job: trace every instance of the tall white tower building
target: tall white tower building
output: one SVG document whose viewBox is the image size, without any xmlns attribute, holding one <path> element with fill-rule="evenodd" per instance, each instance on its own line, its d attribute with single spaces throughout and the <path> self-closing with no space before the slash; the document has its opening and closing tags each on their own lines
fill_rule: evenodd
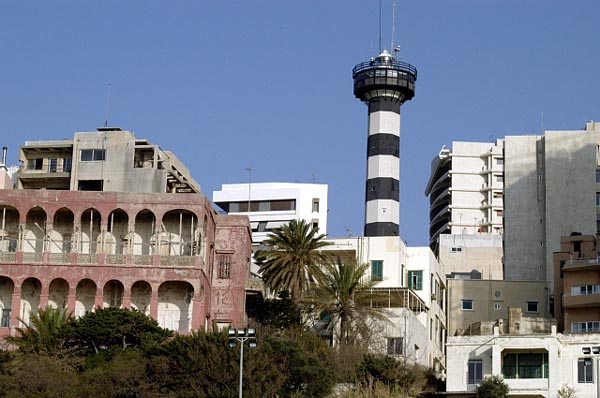
<svg viewBox="0 0 600 398">
<path fill-rule="evenodd" d="M 354 95 L 368 105 L 368 115 L 367 174 L 364 236 L 397 236 L 399 232 L 399 168 L 400 108 L 403 103 L 414 97 L 417 74 L 416 68 L 407 63 L 397 61 L 388 51 L 384 50 L 379 56 L 367 62 L 360 63 L 353 68 Z"/>
</svg>

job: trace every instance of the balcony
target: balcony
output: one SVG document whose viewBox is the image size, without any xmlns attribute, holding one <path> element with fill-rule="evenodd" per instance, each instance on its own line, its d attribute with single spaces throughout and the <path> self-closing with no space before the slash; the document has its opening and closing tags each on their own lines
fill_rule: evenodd
<svg viewBox="0 0 600 398">
<path fill-rule="evenodd" d="M 579 295 L 565 294 L 563 297 L 563 308 L 575 308 L 596 307 L 600 307 L 600 293 L 596 293 L 594 294 L 577 294 Z"/>
<path fill-rule="evenodd" d="M 159 267 L 192 268 L 202 268 L 202 261 L 201 256 L 190 256 L 180 255 L 166 256 L 157 254 L 145 255 L 119 254 L 103 254 L 71 253 L 29 252 L 17 251 L 15 252 L 0 252 L 0 261 L 3 263 L 17 263 L 33 265 L 67 265 L 122 266 L 155 266 Z"/>
<path fill-rule="evenodd" d="M 600 270 L 600 258 L 594 258 L 592 259 L 576 259 L 568 260 L 565 264 L 563 271 L 567 272 L 568 271 L 572 271 L 595 270 Z"/>
</svg>

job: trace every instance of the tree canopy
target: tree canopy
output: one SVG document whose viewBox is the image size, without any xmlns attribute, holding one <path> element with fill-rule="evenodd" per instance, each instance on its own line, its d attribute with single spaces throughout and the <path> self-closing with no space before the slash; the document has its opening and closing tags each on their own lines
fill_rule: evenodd
<svg viewBox="0 0 600 398">
<path fill-rule="evenodd" d="M 320 265 L 325 264 L 327 256 L 319 250 L 328 245 L 324 240 L 325 235 L 317 233 L 319 228 L 315 228 L 304 220 L 293 220 L 268 234 L 263 243 L 267 248 L 256 252 L 255 259 L 260 268 L 260 273 L 264 283 L 272 292 L 277 293 L 283 291 L 289 291 L 294 302 L 298 303 L 311 282 L 319 280 L 321 273 Z"/>
</svg>

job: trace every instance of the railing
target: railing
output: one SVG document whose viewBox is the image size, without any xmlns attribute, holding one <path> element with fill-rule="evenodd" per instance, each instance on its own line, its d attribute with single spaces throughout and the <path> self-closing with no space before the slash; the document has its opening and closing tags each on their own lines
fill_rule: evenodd
<svg viewBox="0 0 600 398">
<path fill-rule="evenodd" d="M 126 256 L 124 255 L 110 254 L 108 254 L 105 260 L 106 264 L 117 265 L 121 265 L 126 263 Z"/>
<path fill-rule="evenodd" d="M 23 260 L 24 262 L 33 263 L 41 263 L 43 259 L 43 255 L 42 253 L 30 252 L 24 252 L 23 255 Z"/>
<path fill-rule="evenodd" d="M 14 252 L 0 252 L 0 261 L 3 262 L 16 262 L 16 253 Z"/>
<path fill-rule="evenodd" d="M 394 69 L 402 71 L 414 75 L 415 81 L 417 77 L 417 70 L 414 66 L 410 64 L 405 62 L 395 61 L 378 62 L 377 60 L 359 63 L 355 66 L 352 71 L 353 78 L 358 74 L 364 71 L 374 69 Z"/>
<path fill-rule="evenodd" d="M 125 265 L 152 266 L 156 264 L 155 259 L 157 259 L 159 266 L 168 267 L 192 267 L 201 265 L 200 256 L 176 255 L 171 256 L 154 254 L 146 255 L 104 254 L 100 253 L 98 254 L 78 253 L 22 252 L 0 251 L 0 263 L 14 263 L 19 262 L 35 264 L 53 264 L 112 265 L 116 266 Z"/>
<path fill-rule="evenodd" d="M 596 258 L 592 259 L 576 259 L 568 260 L 565 265 L 580 265 L 595 264 L 599 264 L 600 262 L 600 258 Z"/>
<path fill-rule="evenodd" d="M 70 263 L 70 253 L 50 253 L 49 255 L 49 259 L 50 263 L 56 264 L 59 263 Z"/>
</svg>

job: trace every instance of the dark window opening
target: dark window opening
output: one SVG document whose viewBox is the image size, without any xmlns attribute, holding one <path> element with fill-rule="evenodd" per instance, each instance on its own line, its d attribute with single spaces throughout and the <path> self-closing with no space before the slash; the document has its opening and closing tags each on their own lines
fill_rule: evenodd
<svg viewBox="0 0 600 398">
<path fill-rule="evenodd" d="M 103 189 L 103 180 L 80 180 L 78 184 L 78 190 L 83 191 L 102 191 Z"/>
</svg>

